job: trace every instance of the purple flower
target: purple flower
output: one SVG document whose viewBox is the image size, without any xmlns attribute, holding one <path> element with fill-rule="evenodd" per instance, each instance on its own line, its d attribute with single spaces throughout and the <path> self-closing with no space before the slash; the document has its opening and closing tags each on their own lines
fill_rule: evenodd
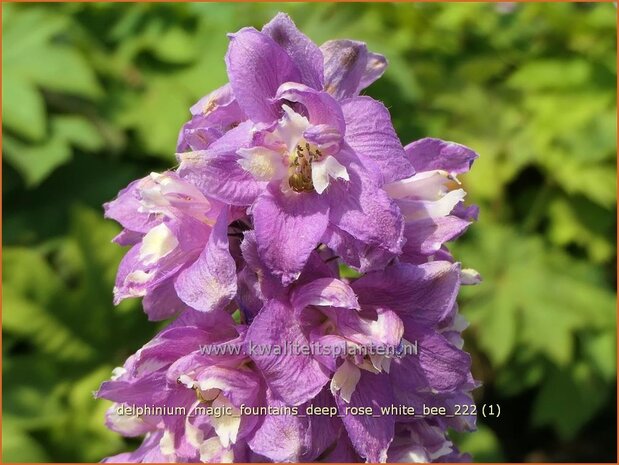
<svg viewBox="0 0 619 465">
<path fill-rule="evenodd" d="M 180 132 L 177 144 L 177 152 L 181 152 L 206 149 L 213 142 L 246 119 L 236 100 L 229 84 L 227 84 L 205 96 L 190 108 L 192 119 L 183 126 Z"/>
<path fill-rule="evenodd" d="M 236 292 L 235 264 L 228 250 L 227 228 L 232 215 L 220 202 L 208 199 L 194 186 L 180 178 L 173 171 L 160 174 L 154 173 L 131 184 L 119 194 L 117 199 L 105 205 L 106 216 L 117 220 L 125 229 L 114 240 L 120 244 L 132 246 L 119 266 L 114 293 L 116 303 L 128 297 L 144 297 L 144 307 L 150 318 L 155 320 L 164 319 L 180 312 L 189 305 L 199 310 L 208 311 L 224 307 Z"/>
<path fill-rule="evenodd" d="M 347 259 L 350 265 L 364 271 L 382 266 L 401 251 L 403 223 L 398 209 L 381 188 L 383 183 L 411 175 L 414 171 L 391 124 L 389 113 L 382 104 L 368 97 L 358 97 L 359 91 L 379 77 L 387 66 L 384 57 L 368 52 L 364 44 L 350 41 L 331 41 L 319 48 L 298 30 L 286 15 L 280 14 L 260 31 L 247 27 L 232 35 L 226 59 L 231 91 L 238 106 L 247 118 L 203 149 L 179 153 L 180 175 L 200 188 L 204 194 L 228 204 L 250 207 L 260 253 L 270 270 L 286 283 L 292 282 L 300 273 L 311 251 L 321 242 L 326 243 Z M 229 119 L 229 106 L 208 103 L 206 117 L 218 112 L 216 127 L 220 127 L 222 118 Z M 213 127 L 210 122 L 201 131 L 210 131 Z"/>
<path fill-rule="evenodd" d="M 157 446 L 167 461 L 218 461 L 222 458 L 235 458 L 237 444 L 255 429 L 258 417 L 239 415 L 239 406 L 244 405 L 249 407 L 264 403 L 265 389 L 260 375 L 248 365 L 248 360 L 238 348 L 242 346 L 244 329 L 235 325 L 230 316 L 216 312 L 204 313 L 188 310 L 180 317 L 128 360 L 123 367 L 116 369 L 113 379 L 102 384 L 96 395 L 116 403 L 108 412 L 108 427 L 129 436 L 151 433 L 146 442 L 154 445 L 154 437 L 158 438 Z M 118 409 L 140 407 L 161 408 L 162 415 L 117 415 Z M 202 347 L 222 346 L 227 350 L 212 355 L 202 353 Z M 229 412 L 222 415 L 199 410 L 202 406 L 211 408 L 215 412 Z"/>
<path fill-rule="evenodd" d="M 338 278 L 332 268 L 323 265 L 316 251 L 310 259 L 313 280 L 303 273 L 297 282 L 287 288 L 278 288 L 278 282 L 264 277 L 265 271 L 257 261 L 252 236 L 248 236 L 243 247 L 247 262 L 259 277 L 260 295 L 266 301 L 252 321 L 246 337 L 251 343 L 275 346 L 283 340 L 310 347 L 320 347 L 323 352 L 310 354 L 260 353 L 251 357 L 263 374 L 271 391 L 289 405 L 300 405 L 315 397 L 328 384 L 341 413 L 348 407 L 388 407 L 395 404 L 412 406 L 421 412 L 424 402 L 453 409 L 452 399 L 477 386 L 470 375 L 470 357 L 457 346 L 461 343 L 457 326 L 455 299 L 461 282 L 460 265 L 447 262 L 435 262 L 418 265 L 401 264 L 389 266 L 383 271 L 371 272 L 349 284 Z M 387 416 L 369 419 L 353 415 L 343 415 L 343 422 L 353 446 L 359 455 L 370 461 L 384 461 L 393 436 L 394 418 Z M 400 358 L 375 354 L 363 355 L 347 355 L 347 349 L 380 348 L 387 349 L 411 343 L 419 347 L 419 355 Z"/>
<path fill-rule="evenodd" d="M 261 30 L 245 28 L 232 35 L 225 61 L 230 82 L 201 99 L 191 109 L 192 119 L 182 127 L 177 144 L 178 170 L 152 174 L 130 184 L 104 210 L 124 227 L 114 241 L 130 248 L 119 266 L 114 293 L 114 301 L 140 296 L 150 320 L 176 318 L 112 374 L 95 395 L 115 402 L 106 416 L 107 427 L 127 437 L 145 436 L 136 451 L 107 458 L 107 462 L 308 462 L 467 461 L 450 440 L 446 430 L 469 431 L 475 429 L 475 415 L 425 415 L 426 407 L 452 413 L 457 405 L 474 405 L 470 393 L 476 386 L 461 335 L 467 324 L 459 314 L 456 299 L 460 285 L 479 283 L 479 273 L 461 267 L 444 244 L 462 234 L 477 216 L 477 208 L 464 206 L 465 192 L 456 176 L 468 170 L 478 154 L 460 144 L 427 138 L 402 146 L 392 126 L 389 113 L 381 103 L 358 93 L 386 72 L 386 58 L 369 51 L 364 43 L 347 40 L 328 41 L 319 48 L 298 30 L 287 15 L 279 14 Z M 344 278 L 347 267 L 356 269 L 355 278 Z"/>
<path fill-rule="evenodd" d="M 463 208 L 463 203 L 466 193 L 457 178 L 458 174 L 467 172 L 478 155 L 470 149 L 462 145 L 437 139 L 425 138 L 414 142 L 406 146 L 405 151 L 410 162 L 417 172 L 413 176 L 388 183 L 384 188 L 400 209 L 405 219 L 404 236 L 406 240 L 400 259 L 416 263 L 422 263 L 441 250 L 445 242 L 452 240 L 464 233 L 473 220 L 477 220 L 478 212 L 477 207 Z"/>
</svg>

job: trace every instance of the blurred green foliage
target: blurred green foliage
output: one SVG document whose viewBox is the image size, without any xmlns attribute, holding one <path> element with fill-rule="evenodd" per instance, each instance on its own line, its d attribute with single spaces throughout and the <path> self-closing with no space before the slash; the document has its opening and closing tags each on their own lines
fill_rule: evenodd
<svg viewBox="0 0 619 465">
<path fill-rule="evenodd" d="M 475 376 L 484 382 L 476 400 L 503 404 L 502 418 L 480 419 L 480 432 L 457 440 L 479 460 L 615 460 L 616 305 L 616 12 L 613 4 L 105 4 L 3 4 L 3 268 L 3 461 L 95 461 L 128 446 L 103 426 L 104 402 L 92 400 L 91 391 L 155 331 L 135 300 L 114 308 L 110 302 L 115 270 L 124 251 L 109 242 L 119 228 L 103 220 L 100 205 L 135 177 L 171 166 L 178 129 L 188 117 L 188 106 L 226 80 L 223 57 L 227 46 L 226 33 L 247 25 L 260 26 L 279 10 L 288 12 L 302 29 L 317 42 L 346 37 L 363 40 L 390 59 L 390 69 L 367 93 L 387 103 L 403 143 L 426 135 L 454 140 L 472 147 L 482 155 L 464 181 L 470 200 L 481 206 L 481 219 L 455 248 L 456 257 L 482 273 L 484 285 L 463 290 L 462 311 L 471 322 L 466 345 L 473 355 Z M 602 440 L 610 430 L 611 442 Z"/>
</svg>

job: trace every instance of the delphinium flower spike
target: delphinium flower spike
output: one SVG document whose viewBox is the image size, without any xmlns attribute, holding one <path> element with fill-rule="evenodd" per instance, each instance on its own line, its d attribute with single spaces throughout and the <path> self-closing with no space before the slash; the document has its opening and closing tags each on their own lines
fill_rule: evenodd
<svg viewBox="0 0 619 465">
<path fill-rule="evenodd" d="M 468 432 L 475 428 L 475 415 L 453 416 L 454 405 L 472 405 L 471 392 L 477 385 L 470 372 L 470 356 L 462 350 L 461 332 L 466 326 L 455 301 L 461 285 L 479 283 L 479 274 L 459 265 L 445 244 L 461 235 L 477 216 L 477 208 L 464 205 L 465 192 L 456 176 L 467 171 L 477 155 L 465 146 L 428 137 L 403 147 L 384 104 L 359 93 L 382 76 L 387 67 L 386 57 L 369 51 L 364 43 L 350 40 L 331 40 L 319 47 L 299 31 L 288 16 L 280 13 L 259 31 L 248 27 L 231 35 L 225 62 L 230 81 L 191 106 L 191 119 L 181 128 L 177 146 L 178 168 L 134 181 L 105 206 L 106 215 L 124 226 L 115 241 L 130 248 L 118 269 L 114 301 L 141 296 L 149 320 L 173 320 L 104 382 L 96 395 L 114 402 L 107 415 L 107 426 L 126 437 L 145 437 L 137 450 L 105 459 L 110 462 L 391 462 L 466 461 L 448 437 L 448 428 Z M 442 408 L 453 415 L 423 415 L 424 407 Z"/>
</svg>

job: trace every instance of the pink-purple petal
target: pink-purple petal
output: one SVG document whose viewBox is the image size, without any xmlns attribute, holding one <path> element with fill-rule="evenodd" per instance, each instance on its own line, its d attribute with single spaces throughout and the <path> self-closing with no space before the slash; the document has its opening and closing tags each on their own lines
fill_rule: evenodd
<svg viewBox="0 0 619 465">
<path fill-rule="evenodd" d="M 305 451 L 310 445 L 308 434 L 309 426 L 309 419 L 287 413 L 266 415 L 253 436 L 247 441 L 253 451 L 277 463 L 288 462 L 300 462 Z M 269 393 L 266 406 L 273 408 L 286 408 L 286 404 Z"/>
<path fill-rule="evenodd" d="M 315 193 L 300 193 L 290 192 L 284 193 L 276 186 L 271 186 L 256 201 L 252 210 L 258 252 L 262 260 L 275 275 L 280 277 L 284 283 L 288 283 L 298 277 L 310 254 L 317 246 L 327 226 L 329 207 L 326 201 Z"/>
<path fill-rule="evenodd" d="M 365 43 L 351 40 L 332 40 L 324 43 L 320 48 L 324 56 L 324 68 L 325 90 L 331 94 L 338 100 L 340 100 L 357 95 L 365 72 L 368 60 L 368 51 Z"/>
<path fill-rule="evenodd" d="M 295 309 L 301 310 L 310 305 L 340 307 L 354 309 L 359 309 L 359 305 L 355 294 L 349 285 L 338 279 L 330 278 L 319 278 L 294 290 L 291 299 L 291 303 Z"/>
<path fill-rule="evenodd" d="M 154 289 L 144 297 L 143 302 L 144 310 L 148 316 L 149 320 L 154 321 L 164 320 L 177 315 L 187 308 L 187 305 L 179 299 L 174 288 L 174 279 L 170 278 Z"/>
<path fill-rule="evenodd" d="M 341 398 L 336 397 L 340 413 L 344 415 L 343 421 L 349 437 L 357 453 L 371 463 L 381 463 L 386 462 L 388 449 L 393 439 L 395 421 L 393 415 L 381 413 L 381 407 L 387 408 L 393 405 L 393 397 L 388 376 L 384 374 L 375 374 L 364 370 L 349 403 L 344 402 Z M 346 414 L 346 407 L 367 408 L 372 410 L 373 415 L 356 414 Z"/>
<path fill-rule="evenodd" d="M 247 206 L 251 204 L 265 187 L 266 183 L 258 181 L 238 164 L 237 149 L 250 145 L 252 138 L 252 122 L 245 122 L 228 132 L 221 138 L 211 145 L 208 150 L 192 152 L 180 155 L 180 162 L 179 175 L 187 181 L 193 184 L 205 194 L 221 201 L 232 205 Z"/>
<path fill-rule="evenodd" d="M 326 125 L 338 130 L 341 135 L 345 130 L 345 123 L 342 108 L 338 102 L 327 92 L 319 91 L 304 85 L 292 83 L 284 83 L 277 91 L 276 99 L 298 103 L 305 107 L 309 121 L 314 125 Z"/>
<path fill-rule="evenodd" d="M 253 122 L 271 122 L 279 117 L 279 110 L 277 106 L 272 100 L 281 84 L 285 82 L 300 82 L 301 74 L 293 59 L 271 37 L 252 28 L 244 28 L 236 33 L 229 35 L 230 42 L 226 58 L 226 64 L 231 85 L 235 96 L 242 110 Z"/>
<path fill-rule="evenodd" d="M 350 182 L 338 180 L 331 183 L 327 192 L 331 207 L 329 222 L 346 232 L 356 240 L 361 241 L 366 248 L 374 247 L 390 253 L 394 256 L 400 253 L 403 243 L 403 235 L 404 223 L 397 206 L 359 164 L 355 163 L 350 163 L 347 168 L 350 176 Z M 386 264 L 374 263 L 369 269 Z"/>
<path fill-rule="evenodd" d="M 274 392 L 274 397 L 282 400 L 289 405 L 300 405 L 315 397 L 329 380 L 329 376 L 327 372 L 311 354 L 291 352 L 289 348 L 284 352 L 285 344 L 296 345 L 300 347 L 309 347 L 309 342 L 292 310 L 289 304 L 276 300 L 272 300 L 267 303 L 253 321 L 247 332 L 246 342 L 265 348 L 265 354 L 258 353 L 257 349 L 253 351 L 252 358 L 262 372 L 269 387 Z M 275 346 L 280 347 L 280 354 L 276 353 Z"/>
<path fill-rule="evenodd" d="M 227 234 L 228 228 L 228 215 L 225 211 L 219 216 L 206 246 L 195 263 L 180 273 L 175 282 L 175 288 L 180 299 L 188 305 L 197 310 L 209 312 L 224 308 L 235 295 L 237 290 L 236 275 L 236 265 L 230 253 Z"/>
<path fill-rule="evenodd" d="M 342 102 L 342 109 L 346 125 L 345 137 L 348 144 L 364 164 L 370 161 L 377 165 L 385 183 L 394 181 L 412 176 L 416 171 L 407 159 L 402 145 L 392 125 L 389 111 L 382 103 L 366 96 L 361 96 L 348 99 Z"/>
<path fill-rule="evenodd" d="M 405 150 L 409 160 L 417 172 L 436 170 L 438 169 L 457 174 L 467 172 L 476 158 L 478 158 L 478 154 L 469 148 L 460 144 L 455 143 L 434 138 L 425 138 L 412 142 L 406 146 Z"/>
<path fill-rule="evenodd" d="M 403 249 L 402 259 L 409 262 L 416 263 L 422 263 L 427 261 L 427 256 L 437 253 L 445 242 L 453 240 L 463 234 L 471 223 L 456 216 L 447 216 L 435 218 L 426 218 L 405 223 L 404 236 L 406 239 Z"/>
<path fill-rule="evenodd" d="M 274 42 L 284 49 L 298 67 L 300 75 L 300 82 L 318 90 L 322 89 L 324 80 L 323 73 L 323 56 L 318 46 L 314 43 L 304 34 L 300 32 L 288 15 L 279 12 L 272 20 L 263 27 L 262 32 L 272 38 Z"/>
<path fill-rule="evenodd" d="M 372 52 L 368 52 L 368 56 L 365 70 L 361 78 L 358 89 L 358 93 L 380 78 L 384 73 L 388 66 L 388 62 L 385 56 Z"/>
<path fill-rule="evenodd" d="M 419 265 L 405 264 L 391 265 L 385 271 L 369 273 L 354 282 L 351 286 L 357 294 L 362 306 L 386 307 L 395 311 L 400 315 L 408 315 L 425 324 L 437 324 L 451 312 L 459 289 L 460 279 L 460 265 L 442 261 L 437 261 Z"/>
</svg>

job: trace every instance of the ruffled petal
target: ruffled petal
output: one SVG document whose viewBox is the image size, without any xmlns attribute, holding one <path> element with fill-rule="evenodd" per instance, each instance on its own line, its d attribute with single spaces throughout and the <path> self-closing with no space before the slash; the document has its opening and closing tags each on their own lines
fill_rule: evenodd
<svg viewBox="0 0 619 465">
<path fill-rule="evenodd" d="M 288 15 L 283 13 L 278 13 L 272 20 L 263 27 L 262 32 L 272 38 L 274 42 L 284 49 L 298 67 L 301 78 L 300 82 L 320 91 L 323 87 L 323 56 L 318 46 L 314 43 L 304 34 L 298 29 Z"/>
<path fill-rule="evenodd" d="M 177 143 L 177 152 L 204 150 L 229 130 L 235 127 L 247 118 L 246 117 L 235 98 L 229 83 L 204 96 L 190 108 L 192 118 L 181 128 Z"/>
<path fill-rule="evenodd" d="M 300 71 L 285 50 L 270 37 L 252 28 L 243 28 L 238 32 L 230 35 L 230 44 L 225 58 L 229 79 L 235 96 L 244 113 L 255 122 L 271 122 L 279 118 L 279 109 L 272 99 L 275 95 L 279 86 L 285 82 L 299 82 L 301 78 Z"/>
<path fill-rule="evenodd" d="M 380 170 L 383 182 L 390 182 L 414 175 L 415 170 L 407 158 L 401 143 L 392 125 L 390 113 L 383 104 L 367 96 L 361 96 L 342 101 L 342 108 L 346 124 L 345 138 L 348 145 L 355 151 L 361 162 L 367 165 L 368 161 L 376 164 Z"/>
<path fill-rule="evenodd" d="M 381 407 L 387 408 L 394 404 L 389 379 L 385 374 L 375 374 L 362 370 L 362 374 L 349 403 L 336 396 L 337 404 L 349 437 L 357 453 L 371 463 L 386 463 L 388 447 L 393 439 L 395 421 L 393 415 L 381 413 Z M 356 415 L 346 413 L 346 409 L 351 407 L 362 408 L 372 408 L 372 413 L 377 416 L 360 414 Z"/>
<path fill-rule="evenodd" d="M 126 298 L 137 297 L 143 297 L 156 288 L 168 279 L 174 276 L 184 265 L 184 260 L 180 260 L 179 253 L 172 254 L 154 265 L 147 266 L 144 262 L 141 255 L 141 243 L 132 247 L 126 255 L 122 259 L 118 269 L 114 290 L 114 303 L 117 304 Z"/>
<path fill-rule="evenodd" d="M 339 307 L 343 308 L 358 309 L 360 308 L 355 294 L 349 285 L 338 279 L 330 278 L 319 278 L 299 287 L 292 292 L 291 303 L 296 310 L 301 310 L 310 305 Z"/>
<path fill-rule="evenodd" d="M 407 156 L 417 172 L 436 170 L 443 170 L 453 174 L 463 173 L 469 171 L 473 162 L 479 155 L 469 148 L 459 144 L 434 138 L 425 138 L 413 142 L 407 145 L 405 149 Z"/>
<path fill-rule="evenodd" d="M 349 234 L 354 239 L 361 242 L 367 247 L 375 247 L 396 255 L 400 253 L 403 241 L 403 232 L 404 224 L 403 219 L 397 206 L 366 172 L 362 167 L 355 163 L 351 163 L 347 165 L 350 182 L 340 181 L 332 181 L 324 195 L 328 197 L 330 202 L 330 223 Z M 374 266 L 385 265 L 383 264 L 375 263 Z M 339 158 L 343 157 L 341 152 Z"/>
<path fill-rule="evenodd" d="M 160 221 L 147 213 L 142 211 L 140 199 L 140 190 L 150 179 L 150 175 L 143 178 L 132 182 L 125 188 L 120 191 L 115 199 L 104 204 L 105 217 L 110 218 L 116 221 L 129 231 L 140 233 L 146 233 Z"/>
<path fill-rule="evenodd" d="M 401 316 L 406 315 L 413 317 L 419 322 L 429 325 L 437 324 L 451 312 L 459 289 L 460 277 L 460 265 L 442 261 L 436 261 L 420 265 L 402 264 L 393 265 L 380 272 L 369 273 L 355 281 L 351 286 L 356 293 L 362 306 L 389 307 Z"/>
<path fill-rule="evenodd" d="M 312 251 L 318 244 L 326 228 L 328 221 L 328 205 L 317 193 L 282 193 L 277 186 L 269 186 L 266 192 L 259 196 L 252 209 L 258 252 L 264 264 L 274 273 L 281 278 L 284 283 L 288 283 L 297 278 Z"/>
<path fill-rule="evenodd" d="M 252 122 L 245 122 L 229 132 L 210 146 L 208 150 L 179 154 L 180 163 L 179 174 L 182 178 L 193 184 L 205 194 L 221 201 L 232 205 L 247 206 L 251 204 L 265 187 L 267 182 L 257 181 L 252 174 L 241 167 L 238 162 L 240 156 L 236 153 L 240 148 L 249 146 L 252 139 Z"/>
<path fill-rule="evenodd" d="M 388 62 L 385 56 L 372 52 L 368 52 L 368 57 L 365 70 L 361 78 L 359 86 L 357 90 L 359 92 L 367 87 L 380 78 L 386 70 L 388 66 Z"/>
<path fill-rule="evenodd" d="M 156 404 L 164 400 L 166 393 L 160 387 L 165 385 L 165 373 L 158 373 L 156 372 L 131 381 L 121 380 L 116 380 L 106 381 L 102 383 L 99 389 L 94 396 L 98 398 L 104 398 L 115 402 L 139 405 L 143 403 L 145 398 L 148 398 L 151 403 Z"/>
<path fill-rule="evenodd" d="M 455 216 L 449 216 L 434 218 L 427 218 L 406 223 L 404 233 L 406 240 L 403 249 L 402 259 L 407 262 L 420 263 L 427 261 L 427 256 L 438 252 L 444 243 L 452 240 L 463 234 L 471 223 Z"/>
<path fill-rule="evenodd" d="M 361 312 L 363 313 L 340 311 L 336 312 L 335 317 L 338 333 L 350 341 L 354 342 L 368 348 L 372 346 L 376 347 L 380 346 L 385 347 L 395 348 L 399 345 L 404 332 L 404 327 L 403 323 L 395 311 L 383 308 L 379 308 L 374 312 Z"/>
<path fill-rule="evenodd" d="M 200 100 L 190 107 L 190 111 L 193 116 L 206 116 L 211 114 L 218 109 L 227 109 L 238 108 L 238 104 L 234 95 L 231 85 L 228 83 L 213 91 L 200 99 Z"/>
<path fill-rule="evenodd" d="M 397 359 L 392 364 L 390 373 L 391 381 L 398 390 L 422 393 L 429 387 L 432 393 L 452 392 L 463 387 L 470 381 L 470 355 L 458 349 L 450 343 L 444 337 L 432 330 L 413 324 L 407 326 L 405 336 L 410 342 L 417 341 L 418 356 L 411 355 Z"/>
<path fill-rule="evenodd" d="M 340 104 L 330 95 L 326 92 L 316 90 L 307 86 L 301 84 L 291 83 L 284 83 L 277 91 L 276 99 L 285 100 L 298 103 L 304 106 L 306 110 L 308 118 L 312 125 L 318 125 L 322 124 L 333 127 L 338 130 L 340 134 L 344 134 L 345 128 L 344 116 Z"/>
<path fill-rule="evenodd" d="M 264 416 L 264 420 L 248 443 L 252 450 L 276 463 L 291 462 L 300 462 L 305 450 L 311 445 L 308 440 L 309 418 L 290 414 L 273 414 Z M 269 393 L 266 406 L 276 409 L 284 409 L 287 404 L 275 398 Z"/>
<path fill-rule="evenodd" d="M 180 273 L 175 282 L 175 289 L 180 299 L 188 305 L 197 310 L 210 312 L 224 307 L 229 303 L 236 293 L 237 288 L 236 277 L 236 263 L 230 254 L 227 234 L 228 226 L 228 212 L 224 211 L 219 217 L 206 246 L 195 263 Z"/>
<path fill-rule="evenodd" d="M 196 384 L 202 391 L 206 391 L 210 389 L 219 389 L 231 402 L 234 406 L 239 407 L 244 404 L 250 406 L 254 405 L 264 400 L 260 394 L 261 385 L 261 381 L 258 375 L 253 371 L 221 366 L 211 366 L 202 371 L 196 380 Z"/>
<path fill-rule="evenodd" d="M 174 288 L 174 279 L 170 278 L 154 289 L 144 297 L 143 302 L 144 311 L 148 316 L 148 320 L 155 321 L 164 320 L 179 314 L 184 310 L 187 309 L 187 305 L 179 299 Z"/>
<path fill-rule="evenodd" d="M 364 76 L 368 61 L 368 51 L 365 43 L 351 40 L 332 40 L 324 43 L 320 48 L 324 56 L 324 68 L 325 90 L 339 100 L 358 95 L 361 84 L 362 77 Z"/>
<path fill-rule="evenodd" d="M 272 300 L 267 303 L 253 321 L 247 332 L 248 353 L 262 372 L 267 384 L 273 392 L 275 397 L 282 400 L 289 405 L 300 405 L 315 397 L 329 380 L 329 376 L 326 371 L 311 354 L 302 353 L 302 349 L 296 352 L 294 346 L 309 349 L 309 342 L 303 332 L 298 320 L 294 317 L 292 308 L 285 303 L 277 300 Z M 283 347 L 286 343 L 291 347 Z"/>
<path fill-rule="evenodd" d="M 138 437 L 156 429 L 158 419 L 154 418 L 150 416 L 126 415 L 121 404 L 116 403 L 106 411 L 105 423 L 108 428 L 126 437 Z"/>
</svg>

